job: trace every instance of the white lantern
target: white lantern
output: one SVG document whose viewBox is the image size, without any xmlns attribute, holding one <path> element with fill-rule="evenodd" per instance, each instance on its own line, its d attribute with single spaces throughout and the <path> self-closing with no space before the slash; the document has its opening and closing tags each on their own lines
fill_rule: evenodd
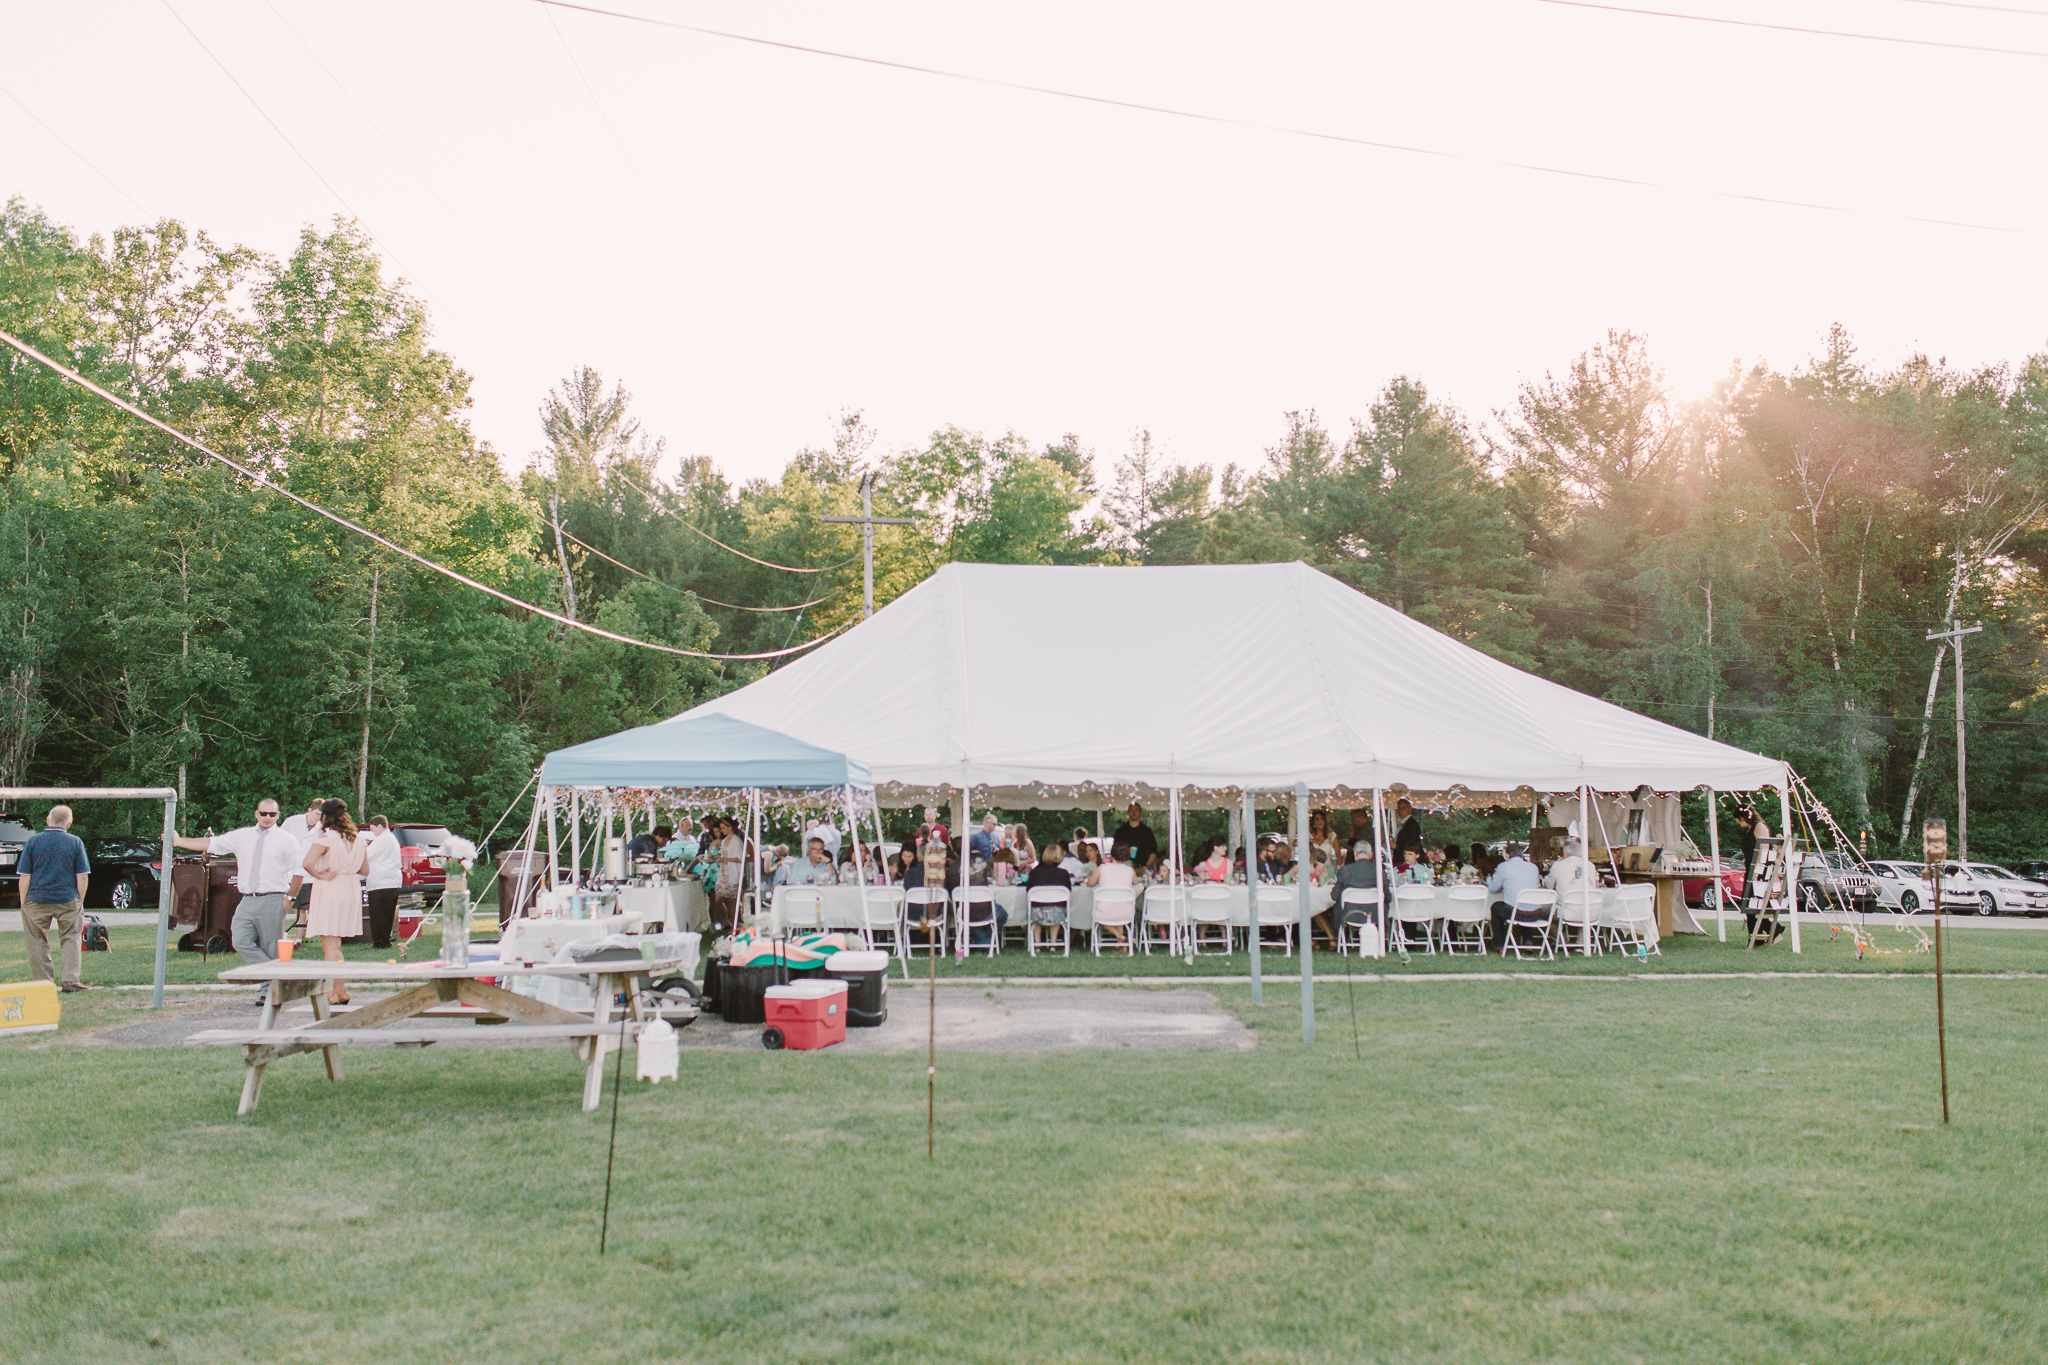
<svg viewBox="0 0 2048 1365">
<path fill-rule="evenodd" d="M 657 1018 L 645 1024 L 639 1034 L 636 1052 L 636 1079 L 658 1082 L 663 1079 L 677 1080 L 679 1073 L 679 1049 L 676 1030 L 664 1020 Z"/>
</svg>

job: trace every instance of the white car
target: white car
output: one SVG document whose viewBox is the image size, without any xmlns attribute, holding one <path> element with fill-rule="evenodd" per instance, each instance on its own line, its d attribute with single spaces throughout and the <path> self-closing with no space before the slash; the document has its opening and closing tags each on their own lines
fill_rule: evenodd
<svg viewBox="0 0 2048 1365">
<path fill-rule="evenodd" d="M 1879 907 L 1884 910 L 1913 914 L 1929 908 L 1934 903 L 1924 865 L 1907 861 L 1882 860 L 1870 862 Z M 1979 908 L 1974 889 L 1966 890 L 1951 876 L 1945 874 L 1941 877 L 1943 908 L 1953 912 L 1971 912 Z"/>
<path fill-rule="evenodd" d="M 2019 876 L 2001 866 L 1978 862 L 1959 863 L 1951 860 L 1943 865 L 1944 903 L 1951 902 L 1960 896 L 1972 900 L 1977 914 L 2048 915 L 2048 886 Z"/>
</svg>

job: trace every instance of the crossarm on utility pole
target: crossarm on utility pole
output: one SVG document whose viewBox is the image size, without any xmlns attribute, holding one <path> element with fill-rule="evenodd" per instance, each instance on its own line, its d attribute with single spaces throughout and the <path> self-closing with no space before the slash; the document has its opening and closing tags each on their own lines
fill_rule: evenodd
<svg viewBox="0 0 2048 1365">
<path fill-rule="evenodd" d="M 1949 631 L 1929 632 L 1926 637 L 1930 642 L 1939 640 L 1951 644 L 1954 650 L 1956 675 L 1955 714 L 1957 801 L 1955 855 L 1961 861 L 1968 860 L 1965 707 L 1965 685 L 1962 642 L 1964 636 L 1981 632 L 1984 628 L 1981 622 L 1967 628 L 1961 627 L 1958 621 L 1951 620 Z M 1938 906 L 1940 898 L 1938 882 L 1934 895 Z"/>
<path fill-rule="evenodd" d="M 872 494 L 876 475 L 870 471 L 862 475 L 860 487 L 862 499 L 862 515 L 857 517 L 847 516 L 824 516 L 819 518 L 821 523 L 858 525 L 862 527 L 863 547 L 863 620 L 872 617 L 874 611 L 873 560 L 874 528 L 878 525 L 915 525 L 915 518 L 875 517 L 872 512 Z"/>
</svg>

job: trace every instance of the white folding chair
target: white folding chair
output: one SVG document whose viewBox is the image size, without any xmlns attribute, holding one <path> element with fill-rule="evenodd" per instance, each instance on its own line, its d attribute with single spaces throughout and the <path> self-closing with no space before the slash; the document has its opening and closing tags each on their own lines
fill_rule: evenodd
<svg viewBox="0 0 2048 1365">
<path fill-rule="evenodd" d="M 906 957 L 921 949 L 944 954 L 950 899 L 945 887 L 914 887 L 906 889 L 903 925 Z M 927 936 L 924 943 L 917 942 L 910 936 L 913 928 Z"/>
<path fill-rule="evenodd" d="M 1144 921 L 1143 947 L 1148 956 L 1155 946 L 1163 946 L 1169 954 L 1180 953 L 1189 919 L 1189 904 L 1186 889 L 1167 885 L 1155 885 L 1146 892 L 1143 903 Z M 1165 935 L 1163 941 L 1158 936 L 1163 929 Z"/>
<path fill-rule="evenodd" d="M 1298 893 L 1295 888 L 1283 886 L 1260 886 L 1258 890 L 1256 906 L 1255 925 L 1263 948 L 1268 941 L 1268 930 L 1279 930 L 1278 946 L 1285 947 L 1287 955 L 1291 957 L 1299 915 Z"/>
<path fill-rule="evenodd" d="M 897 887 L 867 887 L 862 890 L 862 919 L 859 930 L 864 946 L 871 950 L 878 947 L 878 937 L 887 936 L 887 950 L 906 957 L 907 935 L 902 932 L 904 889 Z"/>
<path fill-rule="evenodd" d="M 1412 946 L 1411 929 L 1420 927 L 1422 947 L 1426 953 L 1434 954 L 1436 950 L 1434 925 L 1439 916 L 1436 893 L 1434 887 L 1417 885 L 1399 885 L 1394 888 L 1393 945 L 1403 950 Z"/>
<path fill-rule="evenodd" d="M 1218 885 L 1199 885 L 1188 889 L 1188 932 L 1190 945 L 1197 955 L 1229 955 L 1233 946 L 1233 934 L 1230 922 L 1230 904 L 1232 897 L 1228 888 Z M 1211 941 L 1220 944 L 1212 953 L 1205 953 L 1203 933 L 1204 928 L 1220 931 Z"/>
<path fill-rule="evenodd" d="M 1384 956 L 1384 935 L 1379 931 L 1376 921 L 1382 902 L 1381 892 L 1376 888 L 1342 888 L 1337 908 L 1333 913 L 1337 921 L 1337 943 L 1340 956 L 1355 949 L 1362 955 L 1377 958 Z M 1367 952 L 1367 930 L 1373 951 Z"/>
<path fill-rule="evenodd" d="M 784 886 L 777 891 L 773 900 L 774 916 L 782 933 L 789 934 L 824 932 L 825 928 L 823 891 L 819 888 L 811 886 Z"/>
<path fill-rule="evenodd" d="M 1106 941 L 1112 950 L 1120 950 L 1129 955 L 1136 955 L 1136 931 L 1137 895 L 1134 887 L 1097 888 L 1095 893 L 1090 934 L 1091 952 L 1100 956 Z M 1124 931 L 1121 940 L 1106 937 L 1103 930 L 1121 927 Z"/>
<path fill-rule="evenodd" d="M 965 943 L 968 956 L 978 949 L 991 957 L 1000 951 L 1000 936 L 996 913 L 995 888 L 986 886 L 968 886 L 955 891 L 954 900 L 958 923 L 956 932 L 962 936 L 955 943 Z M 973 930 L 987 930 L 987 942 L 976 943 Z"/>
<path fill-rule="evenodd" d="M 1505 928 L 1501 952 L 1503 956 L 1512 951 L 1518 960 L 1522 958 L 1525 947 L 1537 951 L 1546 959 L 1555 959 L 1553 946 L 1557 893 L 1547 890 L 1526 890 L 1518 893 Z M 1524 943 L 1522 935 L 1526 933 L 1533 933 L 1537 939 L 1534 944 Z"/>
<path fill-rule="evenodd" d="M 1560 893 L 1555 913 L 1553 936 L 1558 951 L 1568 956 L 1576 949 L 1583 957 L 1602 952 L 1600 919 L 1602 904 L 1599 888 L 1587 880 Z"/>
<path fill-rule="evenodd" d="M 1661 956 L 1656 923 L 1655 899 L 1656 887 L 1650 884 L 1630 884 L 1619 888 L 1615 893 L 1613 906 L 1603 916 L 1610 946 L 1625 952 L 1639 950 Z"/>
<path fill-rule="evenodd" d="M 1036 956 L 1040 950 L 1042 929 L 1045 950 L 1051 952 L 1053 934 L 1056 930 L 1062 956 L 1069 956 L 1071 947 L 1069 915 L 1071 894 L 1068 888 L 1057 886 L 1036 886 L 1027 889 L 1028 954 Z M 1039 924 L 1036 912 L 1042 907 L 1058 907 L 1059 917 L 1056 923 Z"/>
<path fill-rule="evenodd" d="M 1443 914 L 1442 945 L 1446 953 L 1453 954 L 1462 951 L 1482 955 L 1486 952 L 1485 934 L 1490 915 L 1490 893 L 1482 886 L 1455 886 L 1448 890 Z"/>
</svg>

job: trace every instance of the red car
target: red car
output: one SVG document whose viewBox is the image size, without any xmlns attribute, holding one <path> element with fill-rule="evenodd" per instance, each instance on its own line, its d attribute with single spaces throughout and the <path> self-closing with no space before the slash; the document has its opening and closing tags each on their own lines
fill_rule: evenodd
<svg viewBox="0 0 2048 1365">
<path fill-rule="evenodd" d="M 445 826 L 417 823 L 398 823 L 390 827 L 399 844 L 402 898 L 424 897 L 430 894 L 438 895 L 445 883 L 445 872 L 434 856 L 443 842 L 452 836 Z"/>
<path fill-rule="evenodd" d="M 1746 873 L 1742 867 L 1722 859 L 1720 877 L 1714 878 L 1703 870 L 1696 876 L 1688 876 L 1681 885 L 1686 905 L 1712 912 L 1718 908 L 1718 902 L 1724 898 L 1739 905 L 1745 889 Z"/>
</svg>

